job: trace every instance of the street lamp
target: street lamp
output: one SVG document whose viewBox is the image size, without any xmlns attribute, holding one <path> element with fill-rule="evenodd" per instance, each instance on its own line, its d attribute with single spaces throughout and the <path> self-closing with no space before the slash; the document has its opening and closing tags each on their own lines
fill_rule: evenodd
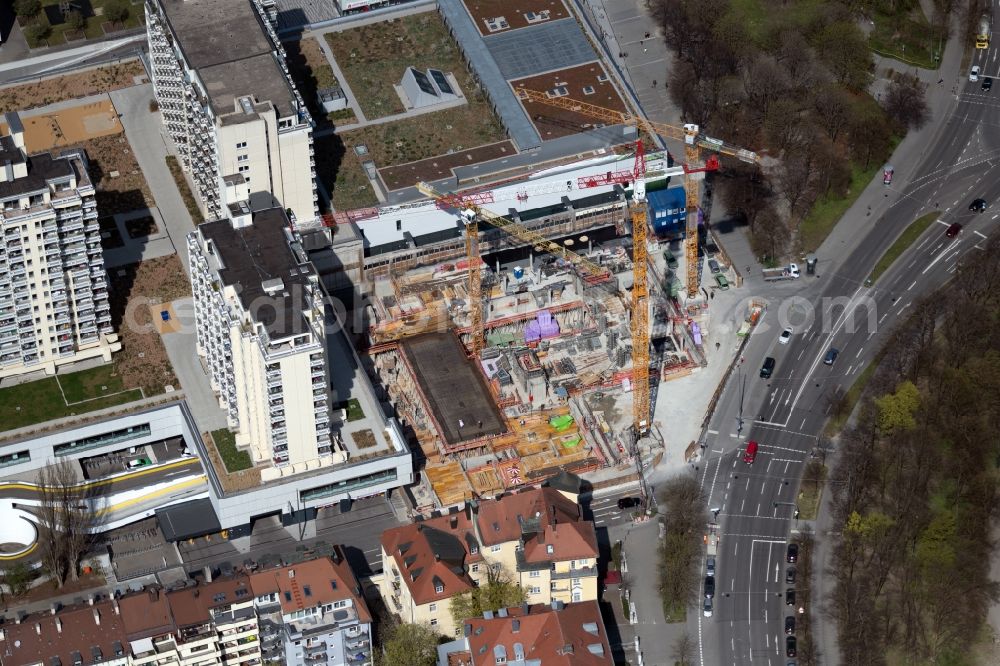
<svg viewBox="0 0 1000 666">
<path fill-rule="evenodd" d="M 743 415 L 746 379 L 743 369 L 743 365 L 745 361 L 745 357 L 742 356 L 738 367 L 741 384 L 739 412 L 737 419 L 737 437 L 741 435 L 744 423 Z"/>
</svg>

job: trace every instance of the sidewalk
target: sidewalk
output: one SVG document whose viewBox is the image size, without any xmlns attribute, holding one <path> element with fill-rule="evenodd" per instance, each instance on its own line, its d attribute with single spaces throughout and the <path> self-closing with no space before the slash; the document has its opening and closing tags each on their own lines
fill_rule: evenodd
<svg viewBox="0 0 1000 666">
<path fill-rule="evenodd" d="M 922 128 L 910 130 L 889 159 L 895 170 L 891 192 L 900 193 L 914 176 L 926 147 L 936 144 L 938 136 L 948 128 L 944 121 L 953 112 L 958 100 L 953 91 L 960 82 L 960 69 L 964 46 L 963 39 L 952 37 L 945 46 L 939 71 L 924 70 L 886 58 L 876 57 L 876 75 L 885 74 L 888 69 L 915 74 L 928 86 L 925 97 L 931 117 Z M 895 202 L 895 197 L 886 196 L 885 187 L 877 177 L 870 183 L 816 252 L 822 272 L 828 274 L 836 271 L 865 238 L 864 230 Z M 952 35 L 964 34 L 957 24 L 952 24 Z M 877 95 L 881 83 L 877 79 L 874 85 Z"/>
</svg>

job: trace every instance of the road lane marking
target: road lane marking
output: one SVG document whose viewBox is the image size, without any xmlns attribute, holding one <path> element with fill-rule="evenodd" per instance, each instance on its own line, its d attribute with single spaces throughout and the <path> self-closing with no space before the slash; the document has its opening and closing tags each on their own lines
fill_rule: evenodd
<svg viewBox="0 0 1000 666">
<path fill-rule="evenodd" d="M 860 349 L 859 350 L 857 354 L 856 353 L 856 358 L 859 358 L 860 356 L 863 352 L 863 347 Z"/>
<path fill-rule="evenodd" d="M 953 247 L 956 247 L 960 240 L 956 239 L 948 248 L 945 252 L 939 253 L 935 258 L 922 272 L 922 274 L 926 274 L 946 253 L 950 252 Z"/>
<path fill-rule="evenodd" d="M 914 280 L 911 284 L 907 289 L 907 291 L 912 290 L 912 288 L 916 285 L 917 281 L 918 280 Z"/>
<path fill-rule="evenodd" d="M 889 313 L 887 312 L 882 315 L 882 316 L 879 320 L 879 324 L 881 324 L 888 315 Z"/>
<path fill-rule="evenodd" d="M 849 366 L 845 374 L 850 374 L 851 367 L 852 367 L 854 366 L 852 365 L 853 366 Z"/>
<path fill-rule="evenodd" d="M 984 239 L 988 238 L 987 237 L 987 236 L 980 232 L 976 230 L 973 230 L 973 234 L 974 233 Z M 997 216 L 994 216 L 994 218 L 995 220 Z"/>
</svg>

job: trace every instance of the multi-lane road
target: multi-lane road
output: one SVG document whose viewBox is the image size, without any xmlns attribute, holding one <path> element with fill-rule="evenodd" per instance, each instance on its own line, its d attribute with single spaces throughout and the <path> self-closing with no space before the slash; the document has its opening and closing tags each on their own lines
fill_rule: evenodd
<svg viewBox="0 0 1000 666">
<path fill-rule="evenodd" d="M 983 92 L 978 82 L 967 82 L 952 113 L 946 120 L 913 176 L 901 191 L 887 187 L 888 205 L 884 214 L 874 215 L 863 242 L 830 273 L 781 284 L 768 295 L 768 312 L 744 352 L 744 361 L 731 377 L 709 424 L 705 462 L 699 474 L 712 510 L 717 509 L 723 535 L 719 550 L 715 610 L 711 619 L 699 613 L 690 622 L 698 638 L 701 664 L 787 664 L 784 619 L 799 607 L 785 604 L 785 553 L 790 533 L 799 527 L 793 516 L 799 478 L 816 445 L 837 390 L 846 390 L 876 355 L 892 327 L 907 316 L 917 302 L 947 282 L 961 262 L 975 261 L 987 237 L 996 232 L 1000 215 L 1000 179 L 989 177 L 1000 157 L 999 91 Z M 928 210 L 942 210 L 942 216 L 870 287 L 864 283 L 876 261 L 908 224 Z M 984 74 L 1000 78 L 1000 60 L 995 49 L 975 54 Z M 751 466 L 742 461 L 743 446 L 749 439 L 759 442 L 759 453 Z M 771 379 L 759 378 L 761 363 L 769 355 L 777 360 Z M 991 204 L 984 214 L 969 212 L 968 204 L 979 196 Z M 960 222 L 964 230 L 955 238 L 945 237 L 948 224 Z M 786 325 L 795 331 L 787 345 L 778 343 L 778 335 Z M 822 360 L 831 347 L 840 351 L 834 365 L 825 365 Z M 836 656 L 827 644 L 823 663 L 836 663 Z"/>
</svg>

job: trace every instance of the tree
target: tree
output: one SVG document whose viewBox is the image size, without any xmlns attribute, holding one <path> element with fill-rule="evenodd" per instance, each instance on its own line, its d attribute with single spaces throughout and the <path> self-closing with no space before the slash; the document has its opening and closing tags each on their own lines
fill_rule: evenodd
<svg viewBox="0 0 1000 666">
<path fill-rule="evenodd" d="M 497 564 L 488 564 L 487 569 L 487 581 L 468 592 L 452 597 L 450 606 L 452 618 L 456 626 L 460 626 L 466 619 L 482 617 L 485 611 L 496 611 L 500 609 L 518 606 L 527 600 L 526 592 L 523 587 L 513 581 L 509 575 Z"/>
<path fill-rule="evenodd" d="M 19 597 L 27 592 L 34 577 L 32 571 L 24 562 L 19 560 L 7 569 L 3 576 L 3 582 L 8 586 L 11 595 L 15 598 Z"/>
<path fill-rule="evenodd" d="M 89 495 L 81 491 L 72 465 L 66 460 L 43 468 L 39 478 L 38 487 L 40 504 L 38 508 L 39 524 L 47 532 L 40 540 L 42 561 L 45 568 L 55 581 L 58 587 L 62 587 L 68 578 L 75 580 L 79 577 L 80 562 L 93 544 L 94 535 L 100 523 L 100 515 L 95 507 L 100 498 L 93 491 Z"/>
<path fill-rule="evenodd" d="M 24 28 L 23 33 L 28 41 L 31 43 L 36 43 L 45 39 L 49 36 L 51 29 L 48 23 L 38 20 L 36 20 Z"/>
<path fill-rule="evenodd" d="M 441 637 L 428 625 L 402 623 L 390 628 L 387 636 L 382 644 L 382 653 L 377 660 L 378 666 L 435 666 L 437 662 L 437 647 Z"/>
<path fill-rule="evenodd" d="M 103 16 L 113 23 L 123 23 L 129 18 L 130 12 L 130 3 L 126 0 L 111 0 L 105 7 Z"/>
<path fill-rule="evenodd" d="M 925 98 L 925 85 L 915 76 L 907 74 L 899 74 L 891 82 L 882 103 L 886 113 L 903 129 L 915 129 L 924 125 L 929 117 L 929 112 Z"/>
<path fill-rule="evenodd" d="M 664 537 L 659 549 L 660 567 L 659 588 L 665 616 L 672 618 L 683 612 L 699 590 L 699 572 L 697 564 L 702 548 L 702 541 L 707 521 L 706 502 L 698 481 L 692 476 L 674 477 L 660 488 L 660 500 L 667 518 Z"/>
<path fill-rule="evenodd" d="M 862 90 L 867 87 L 870 79 L 871 57 L 868 45 L 863 34 L 855 21 L 839 21 L 829 25 L 819 34 L 816 45 L 818 54 L 838 82 L 854 89 Z"/>
<path fill-rule="evenodd" d="M 65 18 L 66 23 L 69 28 L 75 31 L 83 30 L 86 22 L 81 12 L 76 10 L 72 10 L 66 13 Z"/>
<path fill-rule="evenodd" d="M 917 426 L 914 414 L 920 406 L 920 393 L 917 387 L 909 380 L 900 384 L 895 393 L 883 396 L 875 400 L 878 410 L 878 427 L 884 436 L 899 430 L 911 430 Z"/>
<path fill-rule="evenodd" d="M 41 10 L 41 0 L 15 0 L 14 7 L 15 12 L 18 17 L 29 18 L 37 16 Z"/>
<path fill-rule="evenodd" d="M 673 643 L 670 657 L 673 661 L 675 666 L 693 666 L 696 664 L 695 653 L 697 643 L 689 633 L 685 631 Z"/>
</svg>

